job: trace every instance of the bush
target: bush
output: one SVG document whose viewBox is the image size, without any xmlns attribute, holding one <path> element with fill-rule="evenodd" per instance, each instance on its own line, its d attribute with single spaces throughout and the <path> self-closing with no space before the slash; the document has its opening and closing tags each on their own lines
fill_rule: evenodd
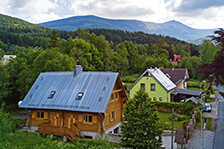
<svg viewBox="0 0 224 149">
<path fill-rule="evenodd" d="M 189 115 L 189 113 L 190 115 L 194 107 L 198 106 L 196 105 L 195 104 L 191 102 L 187 103 L 183 102 L 185 103 L 173 102 L 162 102 L 156 101 L 154 102 L 156 106 L 158 111 L 171 113 L 172 112 L 172 108 L 174 108 L 176 113 Z"/>
<path fill-rule="evenodd" d="M 188 118 L 184 115 L 181 115 L 177 113 L 174 113 L 174 121 L 182 121 L 187 119 Z M 169 118 L 172 122 L 172 113 L 169 117 Z"/>
</svg>

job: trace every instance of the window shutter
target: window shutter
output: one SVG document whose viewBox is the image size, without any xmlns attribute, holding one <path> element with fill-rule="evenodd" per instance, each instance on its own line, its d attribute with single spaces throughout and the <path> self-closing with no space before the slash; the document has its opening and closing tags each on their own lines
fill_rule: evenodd
<svg viewBox="0 0 224 149">
<path fill-rule="evenodd" d="M 44 112 L 44 119 L 48 119 L 48 112 Z"/>
<path fill-rule="evenodd" d="M 93 116 L 93 123 L 97 123 L 97 116 Z"/>
<path fill-rule="evenodd" d="M 84 115 L 80 114 L 78 116 L 78 122 L 83 122 L 83 116 Z"/>
<path fill-rule="evenodd" d="M 32 118 L 36 118 L 36 112 L 34 111 L 32 111 Z"/>
</svg>

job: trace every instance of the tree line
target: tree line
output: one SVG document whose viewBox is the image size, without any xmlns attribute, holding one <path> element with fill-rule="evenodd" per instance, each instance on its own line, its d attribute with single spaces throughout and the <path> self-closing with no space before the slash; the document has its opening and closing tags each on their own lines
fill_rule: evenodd
<svg viewBox="0 0 224 149">
<path fill-rule="evenodd" d="M 220 50 L 220 45 L 214 45 L 211 41 L 207 40 L 201 45 L 198 47 L 200 56 L 196 55 L 192 52 L 193 47 L 189 46 L 186 48 L 189 50 L 183 50 L 180 45 L 170 45 L 165 42 L 163 37 L 154 43 L 150 42 L 146 44 L 137 44 L 130 41 L 125 41 L 118 44 L 111 50 L 111 43 L 102 35 L 97 36 L 97 35 L 86 30 L 78 29 L 76 38 L 71 37 L 66 40 L 59 37 L 59 32 L 53 29 L 49 37 L 49 41 L 44 50 L 42 47 L 29 47 L 17 46 L 10 51 L 4 48 L 8 45 L 0 41 L 0 58 L 5 54 L 12 54 L 17 55 L 17 58 L 12 60 L 8 65 L 0 67 L 0 99 L 10 103 L 16 103 L 24 97 L 37 77 L 41 72 L 52 71 L 73 71 L 75 65 L 78 64 L 83 66 L 84 70 L 89 71 L 110 71 L 119 72 L 121 76 L 137 73 L 141 73 L 146 69 L 152 67 L 163 67 L 167 68 L 176 67 L 181 67 L 188 68 L 189 73 L 191 78 L 201 78 L 195 72 L 198 65 L 209 62 L 212 62 L 218 54 Z M 170 59 L 172 59 L 174 54 L 178 54 L 182 55 L 181 65 L 175 65 L 171 63 Z"/>
</svg>

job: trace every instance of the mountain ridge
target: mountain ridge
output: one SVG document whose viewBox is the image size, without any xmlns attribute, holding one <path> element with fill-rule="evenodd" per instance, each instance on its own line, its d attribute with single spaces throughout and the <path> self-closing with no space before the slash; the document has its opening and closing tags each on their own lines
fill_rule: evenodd
<svg viewBox="0 0 224 149">
<path fill-rule="evenodd" d="M 59 30 L 74 31 L 79 27 L 83 29 L 111 29 L 118 30 L 129 31 L 133 32 L 140 31 L 151 34 L 158 34 L 177 38 L 181 40 L 190 41 L 192 42 L 192 39 L 199 38 L 206 38 L 206 36 L 213 34 L 214 30 L 215 29 L 196 29 L 186 25 L 178 21 L 174 20 L 168 21 L 163 23 L 147 22 L 136 20 L 115 19 L 111 19 L 99 17 L 94 15 L 88 15 L 84 16 L 75 16 L 67 18 L 52 21 L 41 23 L 39 24 L 47 27 L 54 28 Z"/>
</svg>

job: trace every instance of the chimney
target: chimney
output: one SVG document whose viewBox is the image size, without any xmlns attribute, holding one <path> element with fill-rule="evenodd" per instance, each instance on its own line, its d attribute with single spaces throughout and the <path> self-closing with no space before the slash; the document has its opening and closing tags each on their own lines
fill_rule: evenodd
<svg viewBox="0 0 224 149">
<path fill-rule="evenodd" d="M 81 65 L 76 65 L 74 69 L 74 76 L 76 76 L 80 73 L 83 72 L 83 69 Z"/>
</svg>

